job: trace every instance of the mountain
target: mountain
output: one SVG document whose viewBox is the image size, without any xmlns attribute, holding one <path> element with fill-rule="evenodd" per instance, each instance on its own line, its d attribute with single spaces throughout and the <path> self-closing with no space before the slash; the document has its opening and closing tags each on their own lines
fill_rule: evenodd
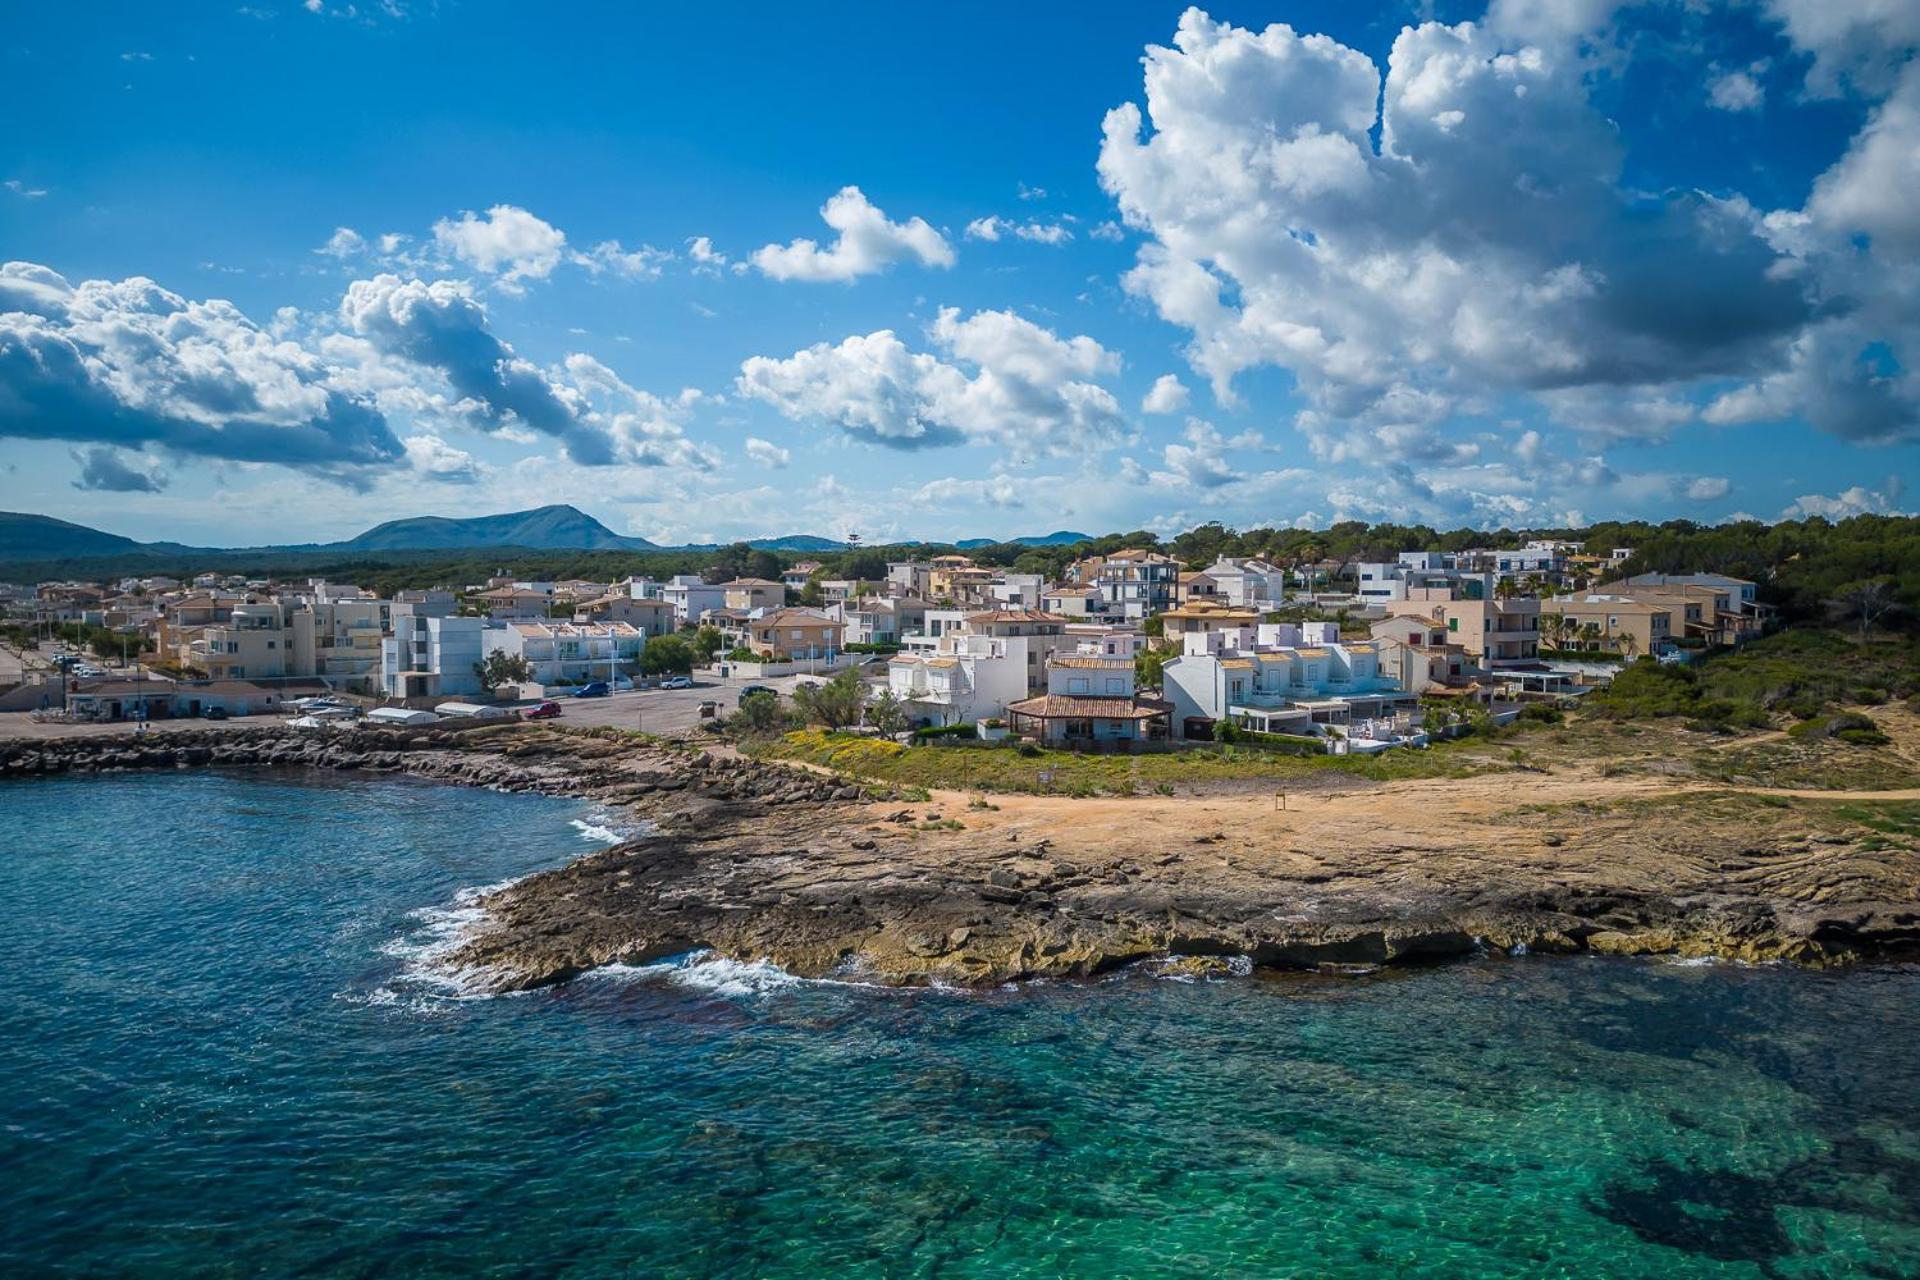
<svg viewBox="0 0 1920 1280">
<path fill-rule="evenodd" d="M 571 505 L 555 504 L 530 510 L 470 518 L 418 517 L 387 521 L 345 542 L 330 544 L 321 549 L 351 551 L 439 550 L 517 547 L 544 550 L 616 550 L 645 551 L 661 549 L 656 544 L 642 538 L 619 535 Z"/>
<path fill-rule="evenodd" d="M 149 546 L 131 539 L 45 516 L 30 513 L 0 512 L 0 555 L 21 559 L 50 559 L 135 554 L 145 552 Z"/>
<path fill-rule="evenodd" d="M 1015 544 L 1033 547 L 1068 545 L 1091 540 L 1091 535 L 1062 530 L 1047 534 L 1023 536 L 1006 539 L 974 538 L 961 540 L 953 544 L 960 550 L 967 550 L 994 545 Z"/>
</svg>

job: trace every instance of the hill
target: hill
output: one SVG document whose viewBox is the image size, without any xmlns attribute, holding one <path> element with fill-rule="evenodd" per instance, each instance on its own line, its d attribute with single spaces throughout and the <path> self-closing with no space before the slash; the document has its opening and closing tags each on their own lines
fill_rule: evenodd
<svg viewBox="0 0 1920 1280">
<path fill-rule="evenodd" d="M 525 511 L 469 518 L 415 517 L 385 522 L 347 541 L 326 546 L 325 550 L 352 551 L 433 550 L 516 547 L 540 550 L 658 550 L 658 545 L 645 539 L 617 534 L 571 505 L 555 504 Z"/>
<path fill-rule="evenodd" d="M 28 513 L 0 512 L 0 555 L 21 559 L 48 559 L 135 554 L 145 551 L 149 546 L 132 539 L 46 516 Z"/>
<path fill-rule="evenodd" d="M 986 538 L 964 539 L 954 544 L 959 550 L 969 550 L 987 546 L 1012 544 L 1034 547 L 1070 545 L 1093 540 L 1090 534 L 1061 530 L 1049 534 L 1024 536 L 1001 540 Z"/>
</svg>

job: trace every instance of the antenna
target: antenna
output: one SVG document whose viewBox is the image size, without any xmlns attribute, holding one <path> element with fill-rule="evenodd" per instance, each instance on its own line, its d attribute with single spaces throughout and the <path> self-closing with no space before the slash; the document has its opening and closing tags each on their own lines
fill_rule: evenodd
<svg viewBox="0 0 1920 1280">
<path fill-rule="evenodd" d="M 861 539 L 859 534 L 855 531 L 849 530 L 844 537 L 849 549 L 858 549 Z"/>
</svg>

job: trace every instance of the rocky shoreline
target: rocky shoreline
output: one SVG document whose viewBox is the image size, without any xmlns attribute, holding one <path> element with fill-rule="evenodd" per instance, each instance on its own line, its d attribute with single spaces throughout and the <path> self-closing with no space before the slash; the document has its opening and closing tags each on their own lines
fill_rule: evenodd
<svg viewBox="0 0 1920 1280">
<path fill-rule="evenodd" d="M 280 768 L 403 773 L 436 781 L 593 798 L 650 821 L 655 832 L 524 879 L 483 901 L 491 921 L 451 958 L 476 984 L 499 991 L 549 985 L 610 962 L 642 963 L 702 947 L 809 976 L 841 975 L 888 983 L 987 984 L 1040 976 L 1085 976 L 1138 960 L 1177 955 L 1202 968 L 1239 955 L 1273 967 L 1422 963 L 1492 949 L 1563 953 L 1649 954 L 1828 964 L 1920 954 L 1920 869 L 1913 852 L 1830 832 L 1779 809 L 1760 819 L 1716 822 L 1686 809 L 1562 834 L 1525 819 L 1453 824 L 1431 804 L 1432 838 L 1419 843 L 1376 818 L 1326 850 L 1279 826 L 1229 835 L 1180 824 L 1202 801 L 1133 801 L 1114 831 L 1082 821 L 1093 801 L 986 804 L 960 818 L 951 800 L 908 803 L 837 779 L 675 744 L 530 726 L 360 730 L 303 734 L 283 729 L 182 730 L 141 740 L 126 736 L 0 742 L 0 779 L 137 769 Z"/>
</svg>

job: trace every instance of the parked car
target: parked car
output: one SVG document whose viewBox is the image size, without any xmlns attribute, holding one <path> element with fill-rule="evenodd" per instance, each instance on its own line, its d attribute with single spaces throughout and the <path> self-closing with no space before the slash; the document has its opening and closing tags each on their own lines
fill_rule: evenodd
<svg viewBox="0 0 1920 1280">
<path fill-rule="evenodd" d="M 747 697 L 757 694 L 765 694 L 778 697 L 778 691 L 766 685 L 753 684 L 742 687 L 739 693 L 739 700 L 744 701 Z"/>
<path fill-rule="evenodd" d="M 576 698 L 588 698 L 609 696 L 610 692 L 609 685 L 603 681 L 595 681 L 578 687 L 571 695 Z"/>
<path fill-rule="evenodd" d="M 694 683 L 690 676 L 682 675 L 675 675 L 667 678 L 661 682 L 659 687 L 666 689 L 688 689 L 694 687 Z"/>
<path fill-rule="evenodd" d="M 222 706 L 209 706 L 203 709 L 202 716 L 205 720 L 223 721 L 229 718 L 229 712 Z"/>
<path fill-rule="evenodd" d="M 530 708 L 523 711 L 522 715 L 524 719 L 543 719 L 556 718 L 562 715 L 562 708 L 559 702 L 551 700 L 545 700 Z"/>
</svg>

